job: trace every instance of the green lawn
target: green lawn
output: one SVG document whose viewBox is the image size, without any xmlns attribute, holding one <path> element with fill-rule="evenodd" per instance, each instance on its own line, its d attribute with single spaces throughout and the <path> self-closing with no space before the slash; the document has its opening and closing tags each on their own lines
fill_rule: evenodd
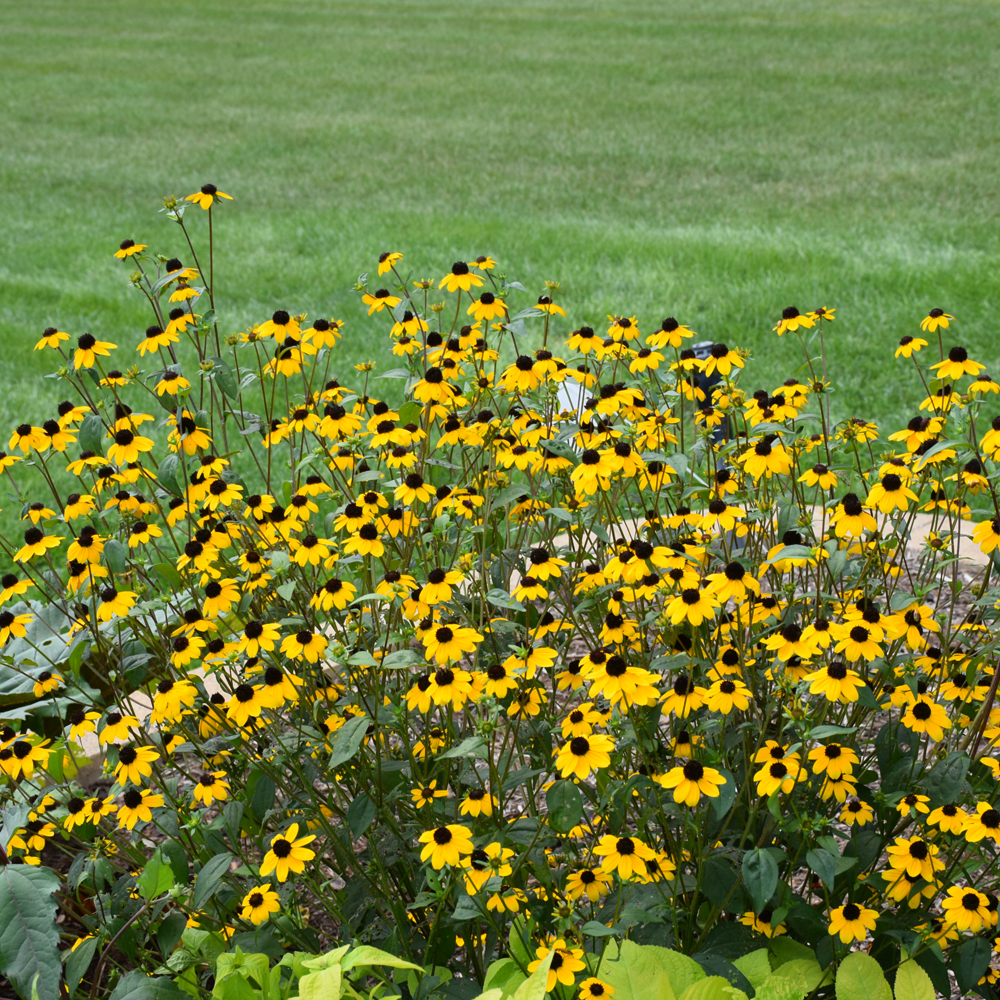
<svg viewBox="0 0 1000 1000">
<path fill-rule="evenodd" d="M 839 415 L 908 416 L 918 388 L 892 364 L 892 346 L 934 305 L 959 316 L 958 338 L 998 375 L 995 305 L 1000 242 L 997 234 L 1000 6 L 995 2 L 783 0 L 496 2 L 280 0 L 177 0 L 169 5 L 103 0 L 39 0 L 0 5 L 0 241 L 1 424 L 45 417 L 52 387 L 34 376 L 51 369 L 51 358 L 31 353 L 38 331 L 50 324 L 132 345 L 149 319 L 110 253 L 125 236 L 183 256 L 179 232 L 156 211 L 164 193 L 188 194 L 209 179 L 237 198 L 219 213 L 222 324 L 233 331 L 279 307 L 348 317 L 343 366 L 384 350 L 382 327 L 366 322 L 351 285 L 383 249 L 401 249 L 417 275 L 441 276 L 454 259 L 490 252 L 536 296 L 544 279 L 561 280 L 570 328 L 614 312 L 637 313 L 646 328 L 672 313 L 707 337 L 751 346 L 759 360 L 750 388 L 796 373 L 798 346 L 769 332 L 782 306 L 837 306 L 831 350 Z"/>
</svg>

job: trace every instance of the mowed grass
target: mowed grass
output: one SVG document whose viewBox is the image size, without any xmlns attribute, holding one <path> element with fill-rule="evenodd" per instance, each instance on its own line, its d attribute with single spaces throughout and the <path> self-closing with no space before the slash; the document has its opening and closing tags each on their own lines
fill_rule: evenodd
<svg viewBox="0 0 1000 1000">
<path fill-rule="evenodd" d="M 39 0 L 0 6 L 0 346 L 0 426 L 48 417 L 58 390 L 37 376 L 53 370 L 53 354 L 31 351 L 42 327 L 91 332 L 122 345 L 115 363 L 124 368 L 150 316 L 111 254 L 125 236 L 190 260 L 179 231 L 157 212 L 163 194 L 185 195 L 209 180 L 237 198 L 218 212 L 217 284 L 222 327 L 233 332 L 279 308 L 348 318 L 340 371 L 369 356 L 388 366 L 384 324 L 368 320 L 351 285 L 386 249 L 402 250 L 414 277 L 442 275 L 454 260 L 490 252 L 531 294 L 514 296 L 515 310 L 533 301 L 545 279 L 561 280 L 566 331 L 614 313 L 637 314 L 645 331 L 672 314 L 706 337 L 753 349 L 750 390 L 799 373 L 803 358 L 795 341 L 769 332 L 784 305 L 837 307 L 828 346 L 838 416 L 865 415 L 890 423 L 906 419 L 923 393 L 911 368 L 892 360 L 894 346 L 935 305 L 959 316 L 953 337 L 1000 375 L 1000 339 L 996 337 L 998 97 L 997 2 L 755 0 L 485 2 L 285 0 L 178 0 L 168 6 L 114 0 Z M 187 218 L 204 237 L 205 214 L 193 209 Z"/>
</svg>

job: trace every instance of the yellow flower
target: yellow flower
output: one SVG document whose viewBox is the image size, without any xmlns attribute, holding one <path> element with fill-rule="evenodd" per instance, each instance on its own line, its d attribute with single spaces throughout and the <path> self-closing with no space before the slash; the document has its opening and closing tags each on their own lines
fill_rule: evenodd
<svg viewBox="0 0 1000 1000">
<path fill-rule="evenodd" d="M 831 936 L 839 935 L 842 943 L 847 944 L 855 940 L 862 941 L 867 937 L 868 932 L 874 930 L 878 915 L 877 911 L 853 903 L 849 903 L 831 911 L 828 932 Z"/>
<path fill-rule="evenodd" d="M 597 734 L 575 736 L 559 750 L 556 756 L 556 764 L 562 778 L 574 777 L 584 781 L 592 771 L 610 766 L 610 752 L 614 750 L 614 742 L 609 736 Z"/>
<path fill-rule="evenodd" d="M 421 833 L 419 842 L 425 845 L 421 851 L 420 860 L 424 862 L 429 860 L 435 870 L 440 870 L 446 865 L 459 866 L 462 855 L 470 855 L 473 851 L 470 829 L 462 825 L 451 824 Z"/>
<path fill-rule="evenodd" d="M 186 196 L 185 200 L 199 205 L 203 210 L 210 210 L 217 199 L 233 200 L 231 196 L 222 192 L 213 184 L 208 183 L 202 186 L 200 190 L 190 195 Z"/>
<path fill-rule="evenodd" d="M 114 253 L 114 257 L 122 260 L 140 253 L 147 248 L 147 245 L 141 244 L 136 244 L 134 240 L 130 239 L 126 239 L 121 242 L 118 250 Z"/>
<path fill-rule="evenodd" d="M 674 790 L 673 798 L 675 802 L 692 808 L 696 806 L 703 795 L 712 798 L 719 797 L 720 787 L 726 784 L 726 779 L 718 770 L 706 767 L 696 760 L 688 760 L 684 765 L 671 768 L 662 778 L 656 779 L 665 788 Z"/>
<path fill-rule="evenodd" d="M 195 802 L 203 802 L 205 806 L 211 806 L 215 800 L 222 801 L 228 798 L 230 786 L 225 780 L 226 772 L 221 770 L 204 774 L 195 784 L 192 794 Z"/>
<path fill-rule="evenodd" d="M 587 967 L 583 959 L 583 949 L 569 949 L 564 939 L 560 938 L 554 941 L 551 946 L 542 945 L 536 949 L 536 960 L 528 964 L 527 969 L 529 975 L 541 966 L 545 958 L 552 952 L 552 957 L 547 974 L 546 992 L 552 992 L 558 984 L 571 987 L 575 982 L 575 973 Z"/>
<path fill-rule="evenodd" d="M 617 872 L 620 878 L 627 881 L 634 876 L 645 877 L 648 873 L 647 862 L 653 862 L 657 854 L 642 841 L 634 837 L 605 834 L 594 849 L 594 854 L 603 858 L 602 869 L 607 874 Z"/>
<path fill-rule="evenodd" d="M 271 839 L 270 848 L 264 858 L 260 868 L 260 877 L 265 877 L 274 872 L 279 882 L 286 881 L 290 873 L 299 874 L 305 870 L 305 863 L 314 859 L 316 853 L 305 846 L 316 839 L 314 835 L 298 838 L 299 827 L 298 823 L 293 823 L 284 834 L 278 834 Z"/>
<path fill-rule="evenodd" d="M 250 890 L 244 897 L 242 901 L 241 917 L 252 922 L 256 927 L 268 920 L 272 914 L 280 912 L 280 903 L 278 894 L 271 887 L 271 883 L 264 883 L 258 887 Z"/>
<path fill-rule="evenodd" d="M 985 895 L 971 887 L 951 886 L 947 891 L 947 897 L 941 904 L 945 923 L 955 926 L 959 932 L 979 933 L 990 918 L 989 902 Z"/>
<path fill-rule="evenodd" d="M 934 333 L 941 329 L 947 329 L 955 317 L 948 314 L 939 308 L 933 308 L 925 318 L 921 321 L 920 326 L 922 331 Z"/>
<path fill-rule="evenodd" d="M 160 759 L 160 755 L 153 746 L 145 746 L 135 747 L 131 745 L 125 745 L 119 748 L 118 762 L 114 770 L 115 777 L 122 783 L 128 781 L 136 785 L 141 785 L 152 773 L 152 763 Z"/>
<path fill-rule="evenodd" d="M 471 273 L 468 263 L 457 261 L 453 265 L 451 271 L 440 280 L 438 287 L 446 289 L 450 293 L 461 290 L 467 292 L 473 287 L 483 286 L 483 281 L 479 276 Z"/>
</svg>

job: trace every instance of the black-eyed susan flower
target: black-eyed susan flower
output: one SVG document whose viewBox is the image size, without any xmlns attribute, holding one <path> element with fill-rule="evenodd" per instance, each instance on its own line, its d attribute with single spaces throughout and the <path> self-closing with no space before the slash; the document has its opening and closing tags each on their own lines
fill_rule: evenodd
<svg viewBox="0 0 1000 1000">
<path fill-rule="evenodd" d="M 721 786 L 726 785 L 726 778 L 717 770 L 706 766 L 695 760 L 688 760 L 685 764 L 673 767 L 657 781 L 665 788 L 673 790 L 673 797 L 675 802 L 692 808 L 696 806 L 703 795 L 713 799 L 719 796 Z"/>
<path fill-rule="evenodd" d="M 601 870 L 607 874 L 617 873 L 622 880 L 629 881 L 635 876 L 644 877 L 648 874 L 647 864 L 656 860 L 656 853 L 640 839 L 632 836 L 617 836 L 613 834 L 607 834 L 602 836 L 593 853 L 602 859 Z"/>
<path fill-rule="evenodd" d="M 568 741 L 557 753 L 555 762 L 562 778 L 575 777 L 583 781 L 595 770 L 610 767 L 610 754 L 614 749 L 614 742 L 609 736 L 592 733 L 586 736 L 577 736 Z"/>
<path fill-rule="evenodd" d="M 920 323 L 921 330 L 932 333 L 942 329 L 947 329 L 955 317 L 945 313 L 942 309 L 935 307 L 928 314 Z"/>
<path fill-rule="evenodd" d="M 26 628 L 34 619 L 34 615 L 26 613 L 16 615 L 9 611 L 0 611 L 0 648 L 6 645 L 11 637 L 24 638 L 27 633 Z"/>
<path fill-rule="evenodd" d="M 474 788 L 469 790 L 459 805 L 459 814 L 473 818 L 477 818 L 481 816 L 492 816 L 494 808 L 498 805 L 497 798 L 481 788 Z"/>
<path fill-rule="evenodd" d="M 118 753 L 118 762 L 114 769 L 114 776 L 122 783 L 128 781 L 136 785 L 141 785 L 152 775 L 152 764 L 161 758 L 154 746 L 135 746 L 127 744 L 120 747 Z"/>
<path fill-rule="evenodd" d="M 584 895 L 593 903 L 598 903 L 601 898 L 609 893 L 613 884 L 611 876 L 601 868 L 586 868 L 580 870 L 572 871 L 567 877 L 565 890 L 567 897 L 571 900 L 581 899 Z"/>
<path fill-rule="evenodd" d="M 91 333 L 85 333 L 78 337 L 77 347 L 74 353 L 74 369 L 95 367 L 97 357 L 110 357 L 110 351 L 116 348 L 116 344 L 97 340 Z"/>
<path fill-rule="evenodd" d="M 278 834 L 271 839 L 270 847 L 261 864 L 260 873 L 262 878 L 274 873 L 279 882 L 286 881 L 290 873 L 299 874 L 305 870 L 306 863 L 315 859 L 315 852 L 307 846 L 316 839 L 314 835 L 299 837 L 299 823 L 293 823 L 284 834 Z"/>
<path fill-rule="evenodd" d="M 968 842 L 977 843 L 988 838 L 996 844 L 1000 844 L 1000 812 L 990 802 L 978 802 L 976 808 L 976 812 L 969 815 L 964 824 L 962 832 Z"/>
<path fill-rule="evenodd" d="M 575 982 L 575 974 L 586 967 L 583 949 L 571 949 L 563 938 L 558 938 L 549 945 L 541 945 L 536 950 L 536 959 L 526 967 L 529 974 L 538 969 L 551 952 L 551 958 L 546 981 L 546 993 L 551 992 L 560 984 L 571 988 Z"/>
<path fill-rule="evenodd" d="M 185 200 L 196 204 L 203 209 L 208 210 L 212 208 L 216 201 L 220 199 L 229 200 L 233 200 L 231 196 L 221 191 L 214 184 L 208 183 L 200 187 L 200 190 L 190 195 L 186 196 Z"/>
<path fill-rule="evenodd" d="M 122 797 L 122 804 L 117 811 L 118 824 L 121 829 L 133 830 L 139 822 L 147 823 L 152 821 L 152 809 L 164 806 L 164 797 L 153 793 L 149 788 L 129 788 Z"/>
<path fill-rule="evenodd" d="M 773 329 L 780 337 L 786 332 L 796 332 L 800 329 L 808 329 L 813 327 L 816 321 L 813 314 L 801 314 L 795 306 L 788 306 L 782 312 L 782 317 Z"/>
<path fill-rule="evenodd" d="M 47 670 L 43 670 L 37 677 L 33 686 L 33 692 L 36 698 L 57 690 L 61 687 L 64 682 L 63 678 L 59 673 Z M 4 645 L 4 637 L 2 629 L 0 629 L 0 646 Z M 2 624 L 2 616 L 0 616 L 0 624 Z"/>
<path fill-rule="evenodd" d="M 876 910 L 852 903 L 848 903 L 843 906 L 831 910 L 828 932 L 831 936 L 839 936 L 842 943 L 848 944 L 854 941 L 864 941 L 869 932 L 874 930 L 879 914 Z"/>
<path fill-rule="evenodd" d="M 208 808 L 216 801 L 223 801 L 228 798 L 230 786 L 226 779 L 227 775 L 225 771 L 218 770 L 203 774 L 194 785 L 192 791 L 193 799 L 196 803 L 201 802 Z"/>
<path fill-rule="evenodd" d="M 424 846 L 421 850 L 420 858 L 422 862 L 430 861 L 433 868 L 438 871 L 446 865 L 455 867 L 459 866 L 463 855 L 469 855 L 473 853 L 472 832 L 468 827 L 456 824 L 451 824 L 423 832 L 418 839 Z"/>
<path fill-rule="evenodd" d="M 243 897 L 240 915 L 244 920 L 248 920 L 256 926 L 263 924 L 274 914 L 280 912 L 281 907 L 278 893 L 270 888 L 272 884 L 268 882 L 252 889 Z"/>
<path fill-rule="evenodd" d="M 41 350 L 47 347 L 54 349 L 58 349 L 61 343 L 69 340 L 69 334 L 59 330 L 54 327 L 48 327 L 43 332 L 42 336 L 35 345 L 34 350 Z"/>
<path fill-rule="evenodd" d="M 978 933 L 983 929 L 990 917 L 989 903 L 985 895 L 972 887 L 952 885 L 947 891 L 947 896 L 941 903 L 945 923 L 953 926 L 961 933 L 967 932 Z"/>
<path fill-rule="evenodd" d="M 874 820 L 874 812 L 870 804 L 852 796 L 845 802 L 840 814 L 840 820 L 849 827 L 855 825 L 864 826 Z"/>
<path fill-rule="evenodd" d="M 829 700 L 835 702 L 856 702 L 859 697 L 858 690 L 865 684 L 859 674 L 841 662 L 835 662 L 810 673 L 804 678 L 810 685 L 810 693 L 824 696 Z"/>
<path fill-rule="evenodd" d="M 484 637 L 471 628 L 457 625 L 441 625 L 430 631 L 424 639 L 426 659 L 435 661 L 439 664 L 445 664 L 459 660 L 464 656 L 475 653 L 476 645 L 483 641 Z"/>
<path fill-rule="evenodd" d="M 928 736 L 932 741 L 939 742 L 944 738 L 944 731 L 953 727 L 947 712 L 942 706 L 926 695 L 920 695 L 908 707 L 901 717 L 901 723 L 913 732 Z"/>
</svg>

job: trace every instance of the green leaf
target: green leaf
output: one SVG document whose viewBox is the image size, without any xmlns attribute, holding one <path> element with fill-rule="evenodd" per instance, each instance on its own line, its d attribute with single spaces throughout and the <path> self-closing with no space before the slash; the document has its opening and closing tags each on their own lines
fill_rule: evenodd
<svg viewBox="0 0 1000 1000">
<path fill-rule="evenodd" d="M 341 960 L 341 967 L 346 971 L 357 966 L 371 966 L 375 965 L 394 968 L 422 971 L 422 967 L 374 947 L 365 945 L 349 951 Z"/>
<path fill-rule="evenodd" d="M 153 568 L 169 587 L 178 592 L 182 590 L 184 586 L 184 582 L 179 572 L 173 564 L 164 562 L 155 564 Z"/>
<path fill-rule="evenodd" d="M 581 933 L 585 936 L 597 938 L 610 937 L 617 933 L 614 928 L 610 927 L 595 920 L 592 920 L 585 923 L 581 929 Z"/>
<path fill-rule="evenodd" d="M 388 654 L 378 665 L 383 669 L 406 669 L 424 664 L 426 659 L 415 651 L 410 649 L 400 649 Z"/>
<path fill-rule="evenodd" d="M 361 745 L 371 720 L 365 715 L 348 720 L 335 734 L 331 744 L 332 750 L 329 765 L 331 769 L 339 767 L 354 757 Z"/>
<path fill-rule="evenodd" d="M 761 848 L 755 848 L 745 853 L 742 864 L 742 870 L 744 881 L 754 903 L 755 910 L 758 914 L 764 909 L 777 888 L 779 871 L 777 864 L 768 852 Z"/>
<path fill-rule="evenodd" d="M 212 990 L 212 996 L 218 1000 L 261 1000 L 261 995 L 253 988 L 245 977 L 238 972 L 233 971 L 217 978 Z M 307 977 L 303 977 L 300 981 L 300 989 L 304 998 L 305 993 L 302 989 Z M 331 1000 L 339 1000 L 339 988 L 338 993 Z M 339 968 L 338 971 L 338 987 L 339 985 Z"/>
<path fill-rule="evenodd" d="M 545 1000 L 548 973 L 555 951 L 550 951 L 541 962 L 539 966 L 518 988 L 513 995 L 513 1000 Z"/>
<path fill-rule="evenodd" d="M 91 936 L 84 940 L 73 950 L 67 953 L 64 976 L 67 991 L 72 998 L 84 975 L 87 971 L 95 954 L 99 942 L 96 937 Z"/>
<path fill-rule="evenodd" d="M 104 440 L 105 428 L 100 415 L 92 413 L 86 416 L 82 422 L 78 434 L 78 440 L 81 450 L 90 451 L 97 455 L 104 455 Z"/>
<path fill-rule="evenodd" d="M 690 986 L 680 996 L 679 1000 L 730 1000 L 729 996 L 730 982 L 721 976 L 710 976 Z"/>
<path fill-rule="evenodd" d="M 801 1000 L 814 990 L 823 981 L 824 973 L 814 957 L 791 960 L 781 965 L 758 986 L 755 985 L 756 995 L 759 1000 Z"/>
<path fill-rule="evenodd" d="M 511 994 L 527 978 L 512 957 L 508 957 L 493 961 L 487 970 L 483 986 L 485 991 L 484 996 L 495 991 L 501 994 Z M 477 1000 L 483 1000 L 482 996 Z"/>
<path fill-rule="evenodd" d="M 719 767 L 719 771 L 726 780 L 726 784 L 718 787 L 719 795 L 711 800 L 712 808 L 717 818 L 723 818 L 730 810 L 735 800 L 736 792 L 736 783 L 732 774 L 727 769 Z"/>
<path fill-rule="evenodd" d="M 365 793 L 360 793 L 351 803 L 347 812 L 348 825 L 355 839 L 359 838 L 367 831 L 375 817 L 377 809 L 374 801 Z"/>
<path fill-rule="evenodd" d="M 836 859 L 826 850 L 822 848 L 807 850 L 806 860 L 810 868 L 817 873 L 828 889 L 832 889 L 835 881 L 837 872 L 836 865 Z"/>
<path fill-rule="evenodd" d="M 894 985 L 894 994 L 895 1000 L 935 1000 L 935 992 L 931 979 L 916 961 L 909 960 L 904 962 L 897 968 Z"/>
<path fill-rule="evenodd" d="M 733 959 L 733 963 L 743 974 L 757 991 L 760 985 L 772 972 L 767 948 L 761 948 L 743 956 Z"/>
<path fill-rule="evenodd" d="M 173 871 L 168 862 L 163 859 L 158 849 L 152 856 L 137 880 L 136 888 L 145 900 L 151 900 L 161 895 L 174 885 Z"/>
<path fill-rule="evenodd" d="M 836 1000 L 892 1000 L 892 992 L 877 961 L 866 953 L 855 951 L 846 956 L 839 966 L 836 977 Z M 989 944 L 984 942 L 989 953 Z"/>
<path fill-rule="evenodd" d="M 310 973 L 300 979 L 299 984 L 300 1000 L 339 1000 L 342 992 L 342 970 L 340 965 L 334 964 L 324 969 Z"/>
<path fill-rule="evenodd" d="M 47 867 L 14 866 L 10 864 L 0 867 L 0 970 L 13 984 L 22 997 L 29 997 L 35 985 L 39 1000 L 59 1000 L 62 964 L 58 946 L 60 938 L 55 920 L 57 904 L 52 894 L 59 888 L 59 876 Z"/>
<path fill-rule="evenodd" d="M 187 995 L 169 978 L 148 976 L 140 970 L 133 970 L 125 975 L 118 983 L 109 1000 L 187 1000 Z"/>
<path fill-rule="evenodd" d="M 439 755 L 438 759 L 476 758 L 486 760 L 488 756 L 486 740 L 480 736 L 471 736 L 462 741 L 459 745 Z"/>
<path fill-rule="evenodd" d="M 403 404 L 398 410 L 399 416 L 398 426 L 404 427 L 408 424 L 413 423 L 419 424 L 423 411 L 423 407 L 421 403 L 414 400 L 410 400 Z"/>
<path fill-rule="evenodd" d="M 215 855 L 205 863 L 197 877 L 192 902 L 194 908 L 199 909 L 217 890 L 221 884 L 223 876 L 228 872 L 233 856 L 227 852 Z"/>
<path fill-rule="evenodd" d="M 103 556 L 104 561 L 113 574 L 124 574 L 127 568 L 127 562 L 128 554 L 126 549 L 121 542 L 114 538 L 110 538 L 104 543 Z"/>
<path fill-rule="evenodd" d="M 160 486 L 177 495 L 181 495 L 182 491 L 177 477 L 181 470 L 180 460 L 177 454 L 169 454 L 163 458 L 157 469 L 157 481 Z"/>
<path fill-rule="evenodd" d="M 936 763 L 923 779 L 923 784 L 931 800 L 931 806 L 935 808 L 944 804 L 954 802 L 959 796 L 970 766 L 970 759 L 964 752 L 956 751 Z"/>
<path fill-rule="evenodd" d="M 505 487 L 493 500 L 492 507 L 502 507 L 514 502 L 520 501 L 522 497 L 531 495 L 531 490 L 526 484 L 515 484 Z"/>
<path fill-rule="evenodd" d="M 705 972 L 696 961 L 675 951 L 654 945 L 639 945 L 631 940 L 622 942 L 618 960 L 602 964 L 599 978 L 616 988 L 615 1000 L 674 1000 L 694 985 L 706 978 Z"/>
<path fill-rule="evenodd" d="M 515 599 L 505 590 L 499 588 L 495 588 L 488 591 L 486 598 L 489 603 L 497 607 L 518 611 L 524 611 L 524 605 Z"/>
<path fill-rule="evenodd" d="M 555 832 L 565 834 L 580 823 L 583 812 L 583 797 L 578 787 L 572 782 L 568 780 L 558 780 L 552 784 L 547 793 L 546 800 L 549 816 L 549 824 Z"/>
<path fill-rule="evenodd" d="M 232 370 L 226 361 L 216 356 L 212 356 L 208 359 L 215 364 L 211 374 L 212 379 L 225 395 L 232 400 L 236 400 L 239 394 L 239 388 Z"/>
<path fill-rule="evenodd" d="M 988 940 L 979 937 L 966 940 L 958 949 L 957 954 L 952 963 L 952 968 L 961 991 L 965 993 L 973 992 L 989 966 L 991 957 L 991 946 Z M 874 1000 L 882 1000 L 882 998 L 874 998 Z"/>
</svg>

